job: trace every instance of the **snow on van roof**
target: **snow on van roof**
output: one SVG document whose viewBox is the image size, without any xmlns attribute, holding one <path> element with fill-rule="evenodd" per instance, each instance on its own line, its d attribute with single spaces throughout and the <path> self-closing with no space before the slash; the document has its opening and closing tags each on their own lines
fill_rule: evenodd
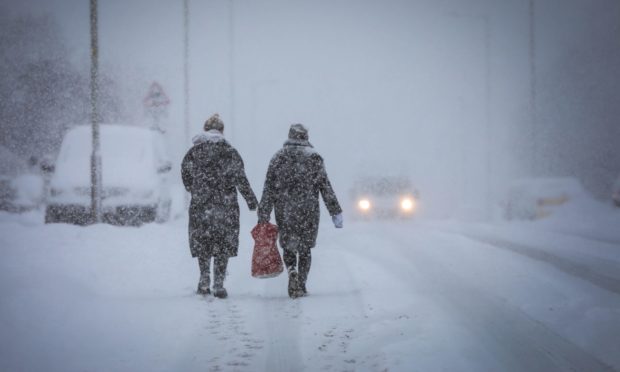
<svg viewBox="0 0 620 372">
<path fill-rule="evenodd" d="M 100 136 L 103 186 L 137 188 L 149 188 L 157 183 L 156 169 L 165 159 L 162 134 L 147 128 L 113 124 L 101 124 L 100 129 Z M 92 130 L 90 126 L 77 126 L 68 131 L 64 137 L 60 152 L 56 162 L 56 169 L 52 181 L 52 187 L 82 187 L 90 185 L 90 159 L 92 151 Z"/>
</svg>

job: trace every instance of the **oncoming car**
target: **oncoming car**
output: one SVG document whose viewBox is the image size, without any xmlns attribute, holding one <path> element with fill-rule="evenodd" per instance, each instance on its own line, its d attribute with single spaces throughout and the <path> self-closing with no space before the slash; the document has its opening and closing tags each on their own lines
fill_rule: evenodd
<svg viewBox="0 0 620 372">
<path fill-rule="evenodd" d="M 408 178 L 404 177 L 366 177 L 358 180 L 350 190 L 351 202 L 354 203 L 355 217 L 360 218 L 409 218 L 416 214 L 419 198 L 419 192 Z"/>
<path fill-rule="evenodd" d="M 167 158 L 162 133 L 146 128 L 124 125 L 102 124 L 100 128 L 102 180 L 102 213 L 104 222 L 125 225 L 138 225 L 142 223 L 155 221 L 162 222 L 168 219 L 170 213 L 171 197 L 168 176 L 171 166 Z M 63 140 L 59 154 L 54 166 L 47 203 L 45 219 L 45 223 L 59 223 L 87 224 L 92 222 L 91 199 L 91 165 L 92 134 L 90 126 L 79 126 L 68 131 Z"/>
</svg>

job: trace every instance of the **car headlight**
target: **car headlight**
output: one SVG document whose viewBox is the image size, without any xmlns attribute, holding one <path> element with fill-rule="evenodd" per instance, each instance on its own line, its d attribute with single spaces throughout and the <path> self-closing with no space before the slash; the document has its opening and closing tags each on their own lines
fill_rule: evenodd
<svg viewBox="0 0 620 372">
<path fill-rule="evenodd" d="M 402 210 L 406 211 L 408 212 L 413 210 L 414 208 L 414 203 L 413 199 L 409 198 L 404 198 L 403 200 L 402 198 L 400 205 Z"/>
<path fill-rule="evenodd" d="M 371 205 L 370 201 L 367 199 L 362 199 L 358 201 L 358 206 L 361 210 L 366 211 L 370 209 Z"/>
</svg>

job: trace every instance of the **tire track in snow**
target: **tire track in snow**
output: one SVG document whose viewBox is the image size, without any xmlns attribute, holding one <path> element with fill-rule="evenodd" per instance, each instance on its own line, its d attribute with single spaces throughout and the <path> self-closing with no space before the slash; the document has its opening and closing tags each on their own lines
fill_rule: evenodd
<svg viewBox="0 0 620 372">
<path fill-rule="evenodd" d="M 267 321 L 268 343 L 267 365 L 265 370 L 276 372 L 298 371 L 302 370 L 299 341 L 302 336 L 301 334 L 299 318 L 302 316 L 298 300 L 292 300 L 287 297 L 268 300 L 264 307 L 264 313 Z"/>
<path fill-rule="evenodd" d="M 310 345 L 319 352 L 318 357 L 321 362 L 321 370 L 330 371 L 353 371 L 359 368 L 357 357 L 349 352 L 351 344 L 362 330 L 358 327 L 364 317 L 364 304 L 359 287 L 360 283 L 355 283 L 346 254 L 338 250 L 334 250 L 327 246 L 322 253 L 328 257 L 331 265 L 323 267 L 323 275 L 329 275 L 335 284 L 332 289 L 341 290 L 347 294 L 338 296 L 336 301 L 325 305 L 331 309 L 322 314 L 324 319 L 315 319 L 311 321 L 325 323 L 320 328 L 315 325 L 311 325 L 310 330 L 317 330 L 321 338 L 314 344 Z M 332 318 L 328 316 L 339 313 L 347 315 L 343 317 L 337 317 Z M 342 247 L 336 243 L 335 247 Z M 327 322 L 325 318 L 331 318 Z M 308 298 L 312 301 L 317 299 Z"/>
<path fill-rule="evenodd" d="M 611 277 L 600 273 L 592 269 L 590 266 L 579 263 L 567 258 L 554 254 L 543 249 L 523 244 L 515 243 L 508 240 L 473 233 L 444 231 L 446 233 L 450 233 L 460 235 L 472 240 L 489 245 L 493 247 L 511 251 L 529 258 L 546 263 L 563 272 L 573 276 L 587 281 L 599 287 L 620 295 L 620 279 Z"/>
<path fill-rule="evenodd" d="M 234 298 L 230 298 L 222 300 L 209 296 L 201 301 L 205 306 L 204 310 L 207 314 L 207 323 L 204 327 L 207 334 L 197 334 L 192 346 L 195 355 L 200 355 L 201 359 L 205 359 L 205 365 L 199 366 L 200 360 L 195 360 L 191 368 L 187 367 L 181 370 L 200 370 L 212 372 L 229 371 L 255 371 L 255 360 L 263 347 L 264 341 L 253 336 L 247 329 L 243 311 Z"/>
<path fill-rule="evenodd" d="M 512 367 L 516 370 L 543 371 L 555 370 L 588 371 L 612 371 L 613 369 L 570 341 L 557 334 L 543 324 L 501 298 L 469 285 L 466 278 L 459 278 L 457 274 L 429 256 L 423 249 L 406 251 L 418 268 L 431 275 L 438 272 L 452 274 L 452 281 L 445 275 L 434 275 L 434 281 L 444 288 L 454 288 L 450 296 L 441 296 L 441 301 L 459 308 L 457 315 L 462 315 L 475 329 L 487 331 L 480 335 L 497 344 L 509 345 L 509 349 L 505 351 L 505 357 L 515 363 Z M 416 239 L 399 236 L 400 231 L 393 230 L 389 238 L 404 245 Z M 425 234 L 429 239 L 432 234 Z"/>
<path fill-rule="evenodd" d="M 332 302 L 326 302 L 323 306 L 330 308 L 318 320 L 323 323 L 320 327 L 315 326 L 315 343 L 311 345 L 320 352 L 318 356 L 321 361 L 320 369 L 328 371 L 349 371 L 362 370 L 385 371 L 385 356 L 376 350 L 368 350 L 365 346 L 371 332 L 368 321 L 374 310 L 373 305 L 377 299 L 368 300 L 374 295 L 369 291 L 370 285 L 374 280 L 377 266 L 365 259 L 360 260 L 355 251 L 359 248 L 351 242 L 351 234 L 343 235 L 337 231 L 327 232 L 325 241 L 329 241 L 321 251 L 321 265 L 323 270 L 322 275 L 330 278 L 330 286 L 328 292 L 319 295 L 329 295 L 329 299 L 335 295 L 336 301 Z M 370 266 L 374 269 L 369 271 Z"/>
<path fill-rule="evenodd" d="M 480 343 L 486 350 L 489 363 L 506 370 L 551 371 L 555 370 L 584 371 L 609 371 L 613 369 L 579 347 L 555 333 L 517 308 L 511 306 L 503 299 L 475 287 L 460 275 L 441 262 L 441 256 L 434 257 L 425 251 L 432 240 L 432 235 L 416 229 L 411 225 L 405 236 L 403 228 L 389 227 L 375 232 L 373 239 L 379 238 L 389 243 L 384 245 L 380 252 L 370 249 L 355 251 L 388 268 L 391 275 L 395 275 L 401 280 L 409 282 L 445 310 L 445 314 L 459 326 L 465 328 L 471 343 Z M 362 235 L 355 237 L 361 245 L 368 239 Z M 406 247 L 392 252 L 389 247 Z M 425 282 L 415 282 L 416 278 L 422 278 Z M 476 368 L 486 369 L 478 364 Z"/>
<path fill-rule="evenodd" d="M 356 371 L 356 358 L 348 354 L 350 344 L 357 334 L 356 325 L 363 320 L 363 302 L 342 254 L 325 244 L 313 252 L 313 264 L 308 283 L 309 296 L 293 299 L 288 298 L 283 282 L 271 281 L 266 283 L 269 293 L 279 293 L 278 297 L 264 298 L 263 312 L 267 323 L 266 330 L 268 343 L 266 371 L 300 371 L 304 370 L 343 371 Z"/>
</svg>

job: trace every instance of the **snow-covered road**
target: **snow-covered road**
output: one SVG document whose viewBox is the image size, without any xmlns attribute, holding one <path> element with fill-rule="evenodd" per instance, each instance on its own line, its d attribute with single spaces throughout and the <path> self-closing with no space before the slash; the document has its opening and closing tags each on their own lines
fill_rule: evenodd
<svg viewBox="0 0 620 372">
<path fill-rule="evenodd" d="M 534 247 L 586 268 L 590 277 L 616 278 L 614 269 L 620 260 L 620 245 L 568 235 L 553 235 L 531 229 L 432 222 L 359 223 L 337 230 L 326 223 L 321 229 L 308 284 L 309 297 L 292 300 L 286 296 L 286 276 L 259 280 L 250 277 L 251 217 L 243 216 L 240 256 L 231 260 L 226 286 L 230 296 L 226 301 L 194 295 L 198 274 L 197 264 L 188 253 L 185 221 L 140 227 L 43 225 L 37 214 L 17 216 L 2 214 L 0 218 L 0 371 L 414 371 L 455 370 L 466 371 L 548 371 L 559 370 L 600 371 L 620 369 L 620 295 L 605 285 L 557 266 L 514 249 L 510 245 Z M 560 241 L 564 251 L 551 243 Z"/>
</svg>

